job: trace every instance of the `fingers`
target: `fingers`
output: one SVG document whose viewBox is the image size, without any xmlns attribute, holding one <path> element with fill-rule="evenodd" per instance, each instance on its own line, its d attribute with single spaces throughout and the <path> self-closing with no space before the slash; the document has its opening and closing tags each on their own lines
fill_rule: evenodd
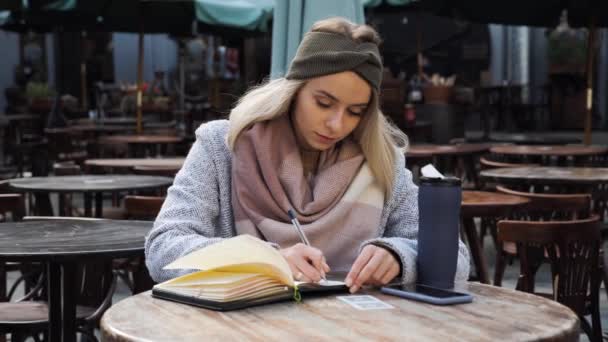
<svg viewBox="0 0 608 342">
<path fill-rule="evenodd" d="M 322 252 L 318 249 L 299 243 L 295 245 L 281 250 L 281 253 L 287 261 L 296 280 L 307 282 L 313 281 L 318 282 L 321 278 L 325 278 L 325 275 L 330 269 Z"/>
<path fill-rule="evenodd" d="M 357 291 L 365 284 L 378 285 L 382 285 L 386 284 L 396 276 L 397 276 L 400 270 L 400 264 L 393 255 L 384 248 L 371 245 L 364 248 L 359 256 L 355 261 L 345 281 L 350 288 L 350 292 L 353 293 Z"/>
<path fill-rule="evenodd" d="M 310 281 L 317 282 L 321 280 L 322 274 L 306 260 L 302 258 L 297 258 L 299 259 L 294 260 L 295 267 L 303 274 L 303 278 L 299 281 Z"/>
<path fill-rule="evenodd" d="M 396 263 L 391 266 L 391 267 L 387 272 L 381 279 L 381 284 L 383 285 L 387 284 L 393 280 L 398 275 L 400 271 L 400 267 L 398 263 Z"/>
<path fill-rule="evenodd" d="M 359 275 L 361 271 L 371 258 L 373 255 L 374 250 L 372 245 L 368 245 L 363 249 L 353 264 L 345 280 L 346 285 L 351 288 L 351 293 L 356 291 L 352 291 L 352 288 L 355 284 L 355 280 L 358 279 Z"/>
<path fill-rule="evenodd" d="M 373 254 L 373 255 L 368 262 L 363 268 L 356 279 L 353 281 L 354 285 L 350 288 L 350 292 L 353 293 L 357 291 L 362 285 L 368 282 L 368 281 L 377 270 L 383 261 L 383 256 L 377 252 Z"/>
</svg>

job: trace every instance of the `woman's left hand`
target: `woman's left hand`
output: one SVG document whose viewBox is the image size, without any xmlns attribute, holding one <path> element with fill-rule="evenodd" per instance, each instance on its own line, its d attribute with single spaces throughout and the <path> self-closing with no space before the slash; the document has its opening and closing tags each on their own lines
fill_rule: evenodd
<svg viewBox="0 0 608 342">
<path fill-rule="evenodd" d="M 361 288 L 363 284 L 378 285 L 385 285 L 398 275 L 400 271 L 400 264 L 393 254 L 384 248 L 373 245 L 367 245 L 361 252 L 353 264 L 345 280 L 346 285 L 350 288 L 350 293 L 354 293 Z"/>
</svg>

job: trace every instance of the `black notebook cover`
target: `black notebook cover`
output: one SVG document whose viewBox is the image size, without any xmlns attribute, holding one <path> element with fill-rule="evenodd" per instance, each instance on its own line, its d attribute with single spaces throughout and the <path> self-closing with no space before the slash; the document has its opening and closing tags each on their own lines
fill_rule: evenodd
<svg viewBox="0 0 608 342">
<path fill-rule="evenodd" d="M 195 306 L 218 311 L 228 311 L 241 309 L 260 305 L 289 300 L 293 300 L 294 296 L 294 289 L 288 288 L 284 293 L 274 294 L 268 296 L 251 299 L 226 302 L 220 302 L 207 300 L 192 296 L 177 293 L 165 290 L 161 288 L 152 288 L 152 295 L 153 297 L 172 301 Z M 349 288 L 345 285 L 323 286 L 313 283 L 302 284 L 298 287 L 303 300 L 312 296 L 341 292 L 347 292 Z"/>
</svg>

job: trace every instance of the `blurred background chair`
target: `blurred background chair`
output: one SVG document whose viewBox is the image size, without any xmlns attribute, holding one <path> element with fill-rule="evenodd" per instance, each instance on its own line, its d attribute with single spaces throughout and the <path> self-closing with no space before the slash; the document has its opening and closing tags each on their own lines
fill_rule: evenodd
<svg viewBox="0 0 608 342">
<path fill-rule="evenodd" d="M 536 271 L 536 259 L 540 256 L 546 258 L 551 267 L 553 292 L 545 295 L 570 308 L 579 316 L 582 328 L 591 341 L 602 341 L 602 334 L 599 307 L 599 295 L 601 266 L 600 259 L 600 243 L 599 217 L 595 215 L 590 218 L 581 220 L 559 221 L 518 221 L 508 220 L 498 222 L 498 237 L 500 241 L 515 243 L 520 261 L 520 283 L 519 290 L 534 293 L 534 279 Z M 584 318 L 591 315 L 591 323 Z"/>
<path fill-rule="evenodd" d="M 115 259 L 113 267 L 117 274 L 127 285 L 133 294 L 136 294 L 151 289 L 155 283 L 151 278 L 145 265 L 144 257 Z M 153 221 L 160 210 L 165 199 L 164 197 L 150 196 L 135 196 L 127 195 L 124 200 L 127 219 L 142 220 L 148 220 Z"/>
<path fill-rule="evenodd" d="M 591 213 L 591 196 L 588 194 L 542 194 L 517 191 L 501 186 L 496 186 L 497 191 L 501 193 L 519 196 L 529 199 L 530 202 L 512 216 L 512 219 L 524 221 L 547 221 L 584 219 L 589 218 Z M 512 260 L 517 254 L 517 249 L 515 244 L 511 243 L 502 243 L 498 238 L 496 261 L 494 279 L 494 285 L 501 286 L 504 273 L 508 260 Z M 530 270 L 537 270 L 545 258 L 536 258 L 536 264 L 530 263 Z"/>
</svg>

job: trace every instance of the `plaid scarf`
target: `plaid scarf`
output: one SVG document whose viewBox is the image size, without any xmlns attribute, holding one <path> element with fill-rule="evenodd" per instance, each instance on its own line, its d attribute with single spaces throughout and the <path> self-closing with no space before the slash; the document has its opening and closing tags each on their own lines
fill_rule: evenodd
<svg viewBox="0 0 608 342">
<path fill-rule="evenodd" d="M 379 236 L 381 215 L 384 202 L 384 193 L 375 180 L 357 143 L 348 138 L 320 154 L 317 174 L 309 182 L 304 174 L 300 152 L 288 114 L 273 120 L 257 123 L 240 135 L 235 145 L 232 166 L 232 203 L 237 234 L 249 234 L 270 242 L 276 243 L 284 248 L 301 242 L 287 214 L 288 209 L 293 208 L 310 243 L 323 252 L 332 271 L 347 271 L 356 258 L 362 242 Z"/>
</svg>

